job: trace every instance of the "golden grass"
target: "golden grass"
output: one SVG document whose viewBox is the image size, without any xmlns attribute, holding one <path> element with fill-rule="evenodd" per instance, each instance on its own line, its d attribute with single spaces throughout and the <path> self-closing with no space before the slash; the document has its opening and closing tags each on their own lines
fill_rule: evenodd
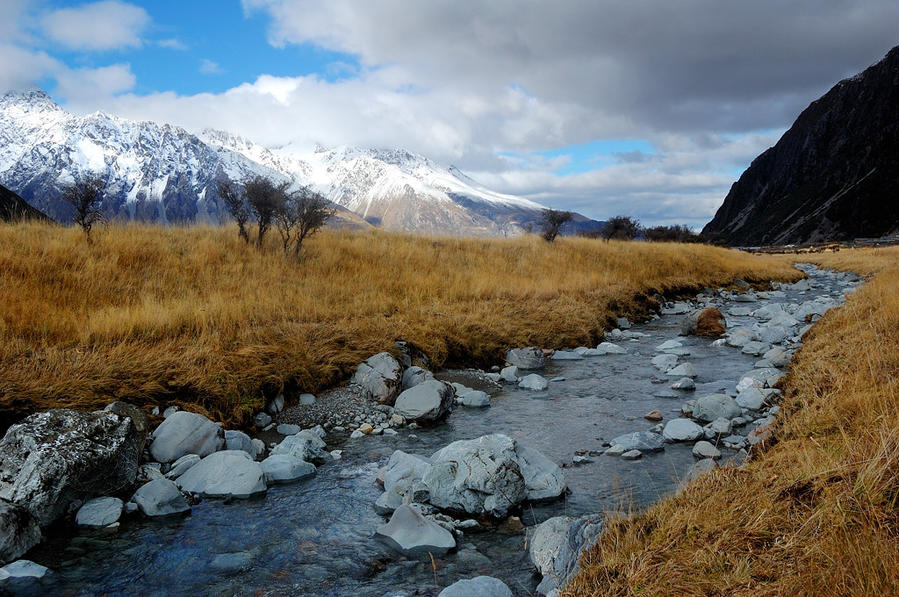
<svg viewBox="0 0 899 597">
<path fill-rule="evenodd" d="M 496 363 L 507 347 L 533 344 L 552 347 L 594 343 L 615 317 L 645 314 L 651 295 L 730 283 L 736 276 L 752 281 L 798 277 L 785 261 L 704 246 L 610 242 L 565 237 L 550 245 L 534 237 L 511 240 L 432 239 L 379 232 L 324 231 L 305 245 L 301 264 L 282 257 L 273 242 L 263 253 L 241 244 L 234 229 L 115 226 L 97 233 L 97 242 L 89 247 L 76 229 L 26 223 L 0 226 L 0 424 L 34 410 L 65 406 L 94 409 L 118 398 L 145 405 L 170 402 L 187 406 L 236 425 L 260 408 L 265 397 L 283 390 L 316 391 L 341 381 L 361 361 L 403 339 L 423 349 L 435 363 Z"/>
<path fill-rule="evenodd" d="M 871 281 L 849 299 L 845 307 L 826 316 L 808 335 L 787 379 L 782 413 L 775 426 L 774 445 L 743 468 L 719 470 L 688 485 L 682 492 L 633 517 L 616 519 L 582 561 L 583 568 L 564 595 L 893 595 L 899 594 L 899 335 L 899 247 L 800 256 L 804 260 L 874 276 Z"/>
</svg>

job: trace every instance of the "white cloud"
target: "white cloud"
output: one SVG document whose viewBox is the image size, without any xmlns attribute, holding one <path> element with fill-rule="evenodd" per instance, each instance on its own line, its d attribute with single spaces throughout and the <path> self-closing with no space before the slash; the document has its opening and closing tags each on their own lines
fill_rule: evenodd
<svg viewBox="0 0 899 597">
<path fill-rule="evenodd" d="M 88 104 L 92 102 L 98 102 L 102 103 L 103 99 L 133 89 L 136 83 L 136 79 L 128 64 L 116 64 L 98 68 L 64 69 L 56 73 L 57 87 L 57 93 L 66 99 L 68 103 L 77 104 Z"/>
<path fill-rule="evenodd" d="M 224 72 L 221 66 L 217 62 L 207 59 L 202 59 L 200 63 L 199 70 L 201 73 L 209 75 L 220 74 Z"/>
<path fill-rule="evenodd" d="M 45 53 L 29 50 L 12 44 L 0 43 L 0 93 L 7 90 L 21 89 L 32 86 L 39 80 L 64 68 L 62 64 L 55 59 Z"/>
<path fill-rule="evenodd" d="M 163 48 L 180 51 L 185 51 L 189 49 L 187 45 L 181 41 L 177 39 L 173 38 L 169 38 L 165 39 L 162 39 L 155 42 L 158 46 Z"/>
<path fill-rule="evenodd" d="M 150 17 L 143 8 L 115 0 L 105 0 L 70 8 L 60 9 L 46 14 L 42 20 L 44 32 L 52 41 L 70 49 L 88 51 L 100 51 L 141 46 L 141 35 L 150 22 Z"/>
</svg>

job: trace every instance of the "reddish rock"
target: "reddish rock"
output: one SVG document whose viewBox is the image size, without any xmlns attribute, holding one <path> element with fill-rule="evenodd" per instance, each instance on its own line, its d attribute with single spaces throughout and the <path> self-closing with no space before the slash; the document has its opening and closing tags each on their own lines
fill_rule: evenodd
<svg viewBox="0 0 899 597">
<path fill-rule="evenodd" d="M 663 417 L 660 411 L 656 409 L 651 411 L 643 416 L 644 418 L 650 421 L 655 421 L 653 422 L 662 421 Z"/>
<path fill-rule="evenodd" d="M 716 307 L 708 307 L 700 313 L 697 321 L 695 334 L 698 336 L 711 336 L 715 337 L 723 335 L 726 331 L 726 322 L 722 313 Z"/>
</svg>

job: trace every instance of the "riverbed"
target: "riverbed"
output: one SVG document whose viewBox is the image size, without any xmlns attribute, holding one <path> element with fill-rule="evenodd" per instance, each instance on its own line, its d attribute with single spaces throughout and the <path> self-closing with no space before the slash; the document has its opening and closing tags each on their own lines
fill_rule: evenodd
<svg viewBox="0 0 899 597">
<path fill-rule="evenodd" d="M 534 392 L 509 384 L 491 388 L 491 406 L 485 409 L 457 407 L 445 423 L 433 428 L 399 429 L 399 434 L 348 439 L 347 434 L 330 433 L 326 438 L 329 450 L 342 449 L 342 458 L 320 466 L 315 476 L 291 485 L 271 487 L 263 498 L 225 503 L 211 499 L 198 503 L 186 519 L 161 521 L 127 518 L 115 533 L 57 532 L 29 554 L 29 558 L 52 569 L 51 590 L 60 595 L 417 595 L 433 595 L 458 579 L 484 574 L 502 579 L 516 595 L 531 595 L 539 581 L 525 551 L 527 532 L 512 528 L 464 535 L 457 551 L 432 561 L 403 558 L 372 537 L 376 527 L 386 520 L 371 507 L 382 491 L 376 482 L 377 472 L 395 449 L 427 456 L 453 441 L 494 433 L 505 433 L 563 466 L 569 491 L 562 499 L 548 504 L 525 505 L 519 516 L 528 528 L 552 516 L 641 509 L 674 492 L 695 460 L 689 444 L 667 444 L 664 451 L 628 461 L 602 454 L 611 439 L 626 432 L 650 430 L 655 424 L 642 416 L 657 409 L 666 420 L 678 417 L 685 400 L 711 393 L 733 393 L 736 383 L 760 359 L 729 346 L 714 346 L 711 338 L 678 337 L 684 314 L 670 314 L 630 328 L 643 336 L 615 341 L 628 353 L 565 361 L 550 360 L 542 375 L 551 381 L 546 391 Z M 726 313 L 732 307 L 758 308 L 773 303 L 802 303 L 822 296 L 839 300 L 856 282 L 855 278 L 809 269 L 811 287 L 807 290 L 782 289 L 754 302 L 734 302 L 731 293 L 707 299 Z M 684 344 L 678 361 L 692 363 L 697 371 L 695 392 L 673 391 L 668 385 L 675 380 L 649 363 L 660 344 L 673 338 Z M 749 315 L 727 316 L 728 328 L 752 326 L 757 321 Z M 463 372 L 439 372 L 438 377 L 465 382 L 470 376 Z M 573 465 L 574 453 L 585 454 L 588 461 Z M 752 424 L 735 430 L 745 436 Z M 736 452 L 724 449 L 726 460 Z"/>
</svg>

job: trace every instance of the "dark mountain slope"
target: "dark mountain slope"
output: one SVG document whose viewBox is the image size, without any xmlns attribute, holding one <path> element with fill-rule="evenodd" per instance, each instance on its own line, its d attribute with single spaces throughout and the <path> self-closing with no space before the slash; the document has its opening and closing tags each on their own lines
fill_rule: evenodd
<svg viewBox="0 0 899 597">
<path fill-rule="evenodd" d="M 850 79 L 842 81 L 803 111 L 793 125 L 774 146 L 760 155 L 734 184 L 714 218 L 703 230 L 704 235 L 738 246 L 816 242 L 880 236 L 899 230 L 899 51 L 898 47 L 891 50 L 883 60 Z"/>
<path fill-rule="evenodd" d="M 31 220 L 50 221 L 50 218 L 24 201 L 20 196 L 0 184 L 0 221 L 5 222 L 27 220 Z"/>
</svg>

